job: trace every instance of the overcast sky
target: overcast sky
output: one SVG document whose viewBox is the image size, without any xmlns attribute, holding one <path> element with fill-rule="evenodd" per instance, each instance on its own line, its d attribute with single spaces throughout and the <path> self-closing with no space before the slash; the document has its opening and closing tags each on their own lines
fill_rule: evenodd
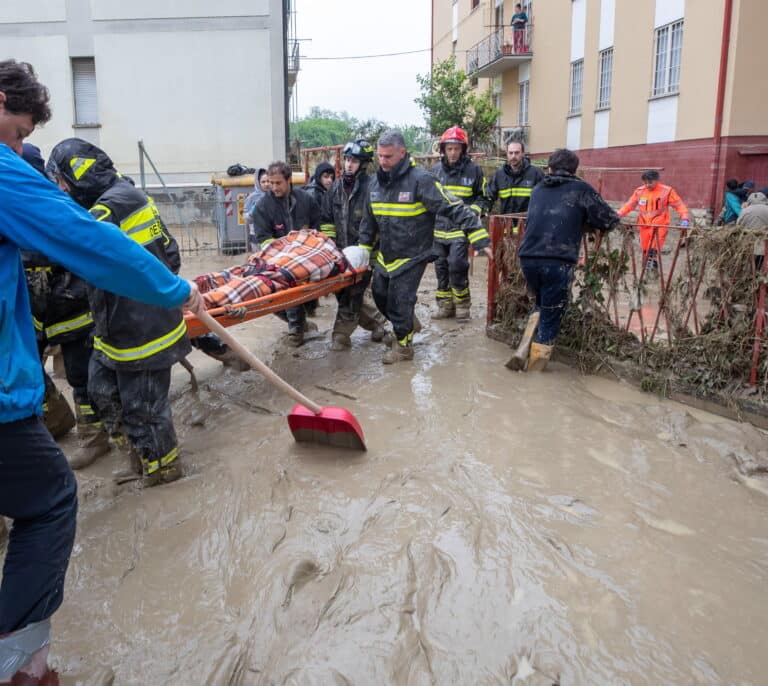
<svg viewBox="0 0 768 686">
<path fill-rule="evenodd" d="M 297 38 L 301 39 L 301 62 L 297 83 L 299 116 L 305 116 L 313 105 L 340 112 L 345 110 L 358 119 L 376 118 L 395 125 L 425 123 L 418 107 L 413 101 L 419 94 L 415 75 L 428 72 L 430 59 L 430 40 L 431 0 L 295 0 L 297 15 Z M 308 58 L 365 55 L 421 50 L 427 51 L 415 54 L 371 59 L 316 61 Z"/>
</svg>

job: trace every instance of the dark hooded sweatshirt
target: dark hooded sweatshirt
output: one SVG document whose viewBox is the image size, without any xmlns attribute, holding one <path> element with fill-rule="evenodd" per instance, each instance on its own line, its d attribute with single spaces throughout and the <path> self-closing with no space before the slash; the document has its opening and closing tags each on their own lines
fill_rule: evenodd
<svg viewBox="0 0 768 686">
<path fill-rule="evenodd" d="M 327 191 L 320 181 L 323 174 L 329 172 L 333 173 L 335 181 L 335 168 L 329 162 L 325 161 L 318 164 L 312 177 L 309 182 L 304 188 L 309 194 L 319 207 L 322 207 L 325 195 Z"/>
<path fill-rule="evenodd" d="M 152 254 L 173 273 L 178 273 L 180 266 L 179 247 L 161 219 L 153 201 L 126 179 L 120 177 L 111 160 L 101 149 L 81 139 L 73 138 L 61 142 L 53 149 L 48 164 L 48 171 L 59 175 L 67 181 L 73 199 L 88 210 L 99 221 L 110 222 Z M 164 369 L 184 358 L 191 350 L 181 310 L 148 305 L 89 285 L 89 298 L 94 320 L 94 354 L 101 363 L 112 369 L 132 371 Z"/>
<path fill-rule="evenodd" d="M 532 190 L 524 235 L 518 253 L 520 258 L 535 258 L 556 259 L 575 264 L 578 259 L 583 232 L 591 230 L 610 231 L 618 225 L 620 220 L 616 213 L 588 183 L 564 171 L 559 170 L 555 173 L 548 175 Z"/>
</svg>

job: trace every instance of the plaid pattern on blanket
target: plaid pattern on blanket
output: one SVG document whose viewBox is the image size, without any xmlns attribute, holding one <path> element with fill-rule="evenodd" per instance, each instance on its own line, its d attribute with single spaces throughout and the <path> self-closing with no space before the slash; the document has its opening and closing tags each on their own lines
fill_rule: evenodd
<svg viewBox="0 0 768 686">
<path fill-rule="evenodd" d="M 234 305 L 292 287 L 321 280 L 347 271 L 350 267 L 345 257 L 332 240 L 320 232 L 312 230 L 298 230 L 276 239 L 257 252 L 250 256 L 247 263 L 223 271 L 204 274 L 194 279 L 201 293 L 207 309 Z"/>
</svg>

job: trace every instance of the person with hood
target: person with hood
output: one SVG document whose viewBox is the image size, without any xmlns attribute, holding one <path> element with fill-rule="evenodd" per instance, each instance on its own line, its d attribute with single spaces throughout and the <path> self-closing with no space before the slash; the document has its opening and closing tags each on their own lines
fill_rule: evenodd
<svg viewBox="0 0 768 686">
<path fill-rule="evenodd" d="M 525 145 L 523 141 L 513 140 L 507 144 L 507 162 L 495 172 L 486 185 L 486 192 L 489 212 L 498 198 L 500 202 L 499 214 L 515 214 L 527 212 L 532 190 L 542 179 L 544 175 L 540 168 L 533 166 L 525 156 Z"/>
<path fill-rule="evenodd" d="M 56 686 L 59 677 L 47 667 L 47 659 L 51 638 L 51 617 L 62 603 L 67 568 L 76 533 L 77 483 L 65 457 L 41 421 L 44 385 L 20 251 L 44 252 L 51 260 L 97 287 L 127 297 L 139 299 L 150 307 L 205 309 L 196 285 L 177 276 L 115 226 L 102 225 L 20 158 L 24 138 L 50 119 L 49 96 L 30 64 L 0 60 L 0 303 L 0 498 L 0 516 L 12 519 L 0 590 L 0 683 Z"/>
<path fill-rule="evenodd" d="M 33 319 L 37 333 L 41 356 L 46 346 L 60 346 L 67 381 L 72 389 L 76 409 L 74 422 L 80 444 L 78 452 L 69 461 L 74 470 L 84 467 L 109 451 L 108 437 L 89 398 L 87 387 L 93 323 L 85 281 L 53 262 L 42 253 L 23 251 L 22 255 L 28 282 Z M 54 438 L 59 438 L 63 427 L 71 424 L 61 424 L 60 416 L 72 417 L 72 413 L 63 396 L 43 369 L 46 386 L 46 401 L 43 406 L 44 419 Z M 45 164 L 39 148 L 24 142 L 21 156 L 46 179 Z"/>
<path fill-rule="evenodd" d="M 437 179 L 427 171 L 415 165 L 407 151 L 404 138 L 399 131 L 392 130 L 384 133 L 379 139 L 377 149 L 379 170 L 368 186 L 368 199 L 359 232 L 359 246 L 371 252 L 378 243 L 372 286 L 373 297 L 380 312 L 392 323 L 394 335 L 390 350 L 385 353 L 382 363 L 391 364 L 414 358 L 413 336 L 421 327 L 414 313 L 419 285 L 427 264 L 434 259 L 434 228 L 436 215 L 444 215 L 455 229 L 471 234 L 481 229 L 480 217 L 459 199 L 447 193 Z M 493 255 L 489 246 L 481 249 L 490 259 Z"/>
<path fill-rule="evenodd" d="M 742 204 L 746 203 L 749 197 L 754 191 L 756 186 L 755 181 L 751 180 L 745 180 L 738 188 L 735 192 L 739 198 Z"/>
<path fill-rule="evenodd" d="M 527 333 L 536 332 L 530 347 L 528 370 L 540 371 L 544 369 L 551 355 L 570 296 L 570 288 L 584 232 L 588 230 L 610 231 L 620 224 L 618 215 L 589 184 L 575 176 L 579 163 L 578 155 L 567 149 L 557 149 L 548 159 L 548 173 L 534 189 L 530 199 L 525 230 L 518 252 L 522 271 L 535 300 L 535 308 L 532 321 L 538 320 L 538 329 L 526 327 Z M 522 365 L 516 364 L 516 355 L 506 365 L 512 369 L 521 369 Z"/>
<path fill-rule="evenodd" d="M 715 224 L 721 225 L 731 223 L 736 221 L 742 209 L 742 200 L 738 193 L 739 187 L 739 181 L 733 178 L 726 181 L 726 188 L 724 196 L 724 204 Z"/>
<path fill-rule="evenodd" d="M 364 138 L 346 143 L 343 149 L 344 171 L 341 177 L 335 181 L 324 197 L 321 218 L 320 230 L 335 241 L 340 249 L 358 245 L 359 228 L 368 200 L 368 188 L 371 178 L 367 172 L 367 165 L 373 160 L 373 147 Z M 370 293 L 371 272 L 369 270 L 359 282 L 336 293 L 338 308 L 332 332 L 331 349 L 335 351 L 349 350 L 351 346 L 351 335 L 358 325 L 371 332 L 371 340 L 378 342 L 384 340 L 386 321 L 373 302 Z"/>
<path fill-rule="evenodd" d="M 259 247 L 263 247 L 276 238 L 283 237 L 293 230 L 306 229 L 318 230 L 320 226 L 320 208 L 307 191 L 293 187 L 291 180 L 292 174 L 291 167 L 283 161 L 275 161 L 266 168 L 271 189 L 257 202 L 252 213 L 255 241 Z M 275 314 L 288 323 L 288 344 L 294 347 L 298 347 L 304 344 L 304 333 L 317 328 L 315 324 L 307 321 L 305 305 L 299 305 Z"/>
<path fill-rule="evenodd" d="M 469 320 L 471 300 L 469 285 L 469 244 L 479 251 L 490 245 L 489 234 L 484 227 L 468 233 L 453 226 L 448 218 L 437 215 L 434 236 L 435 240 L 437 288 L 436 295 L 437 311 L 432 318 L 441 319 L 455 317 L 457 321 Z M 449 128 L 442 134 L 439 145 L 441 160 L 431 167 L 431 172 L 440 182 L 445 190 L 459 199 L 480 217 L 487 208 L 485 193 L 485 181 L 482 170 L 468 156 L 468 137 L 465 131 L 456 125 Z"/>
<path fill-rule="evenodd" d="M 765 252 L 765 242 L 768 237 L 768 197 L 762 192 L 751 193 L 748 198 L 745 207 L 741 212 L 736 222 L 737 225 L 761 235 L 755 241 L 753 250 L 755 267 L 757 272 L 762 271 Z"/>
<path fill-rule="evenodd" d="M 269 191 L 269 181 L 266 168 L 259 168 L 254 176 L 254 190 L 246 199 L 244 203 L 243 211 L 248 227 L 248 231 L 250 247 L 253 251 L 258 250 L 254 239 L 253 228 L 253 220 L 252 213 L 255 206 L 258 201 L 265 193 Z"/>
<path fill-rule="evenodd" d="M 116 437 L 122 429 L 128 439 L 132 470 L 146 487 L 176 480 L 183 474 L 169 398 L 171 367 L 189 354 L 191 347 L 181 311 L 151 306 L 89 284 L 89 298 L 94 321 L 94 337 L 88 377 L 88 392 L 108 433 Z M 58 143 L 51 152 L 47 169 L 58 185 L 100 222 L 114 225 L 149 252 L 175 275 L 180 267 L 179 247 L 161 219 L 153 201 L 118 173 L 108 155 L 98 147 L 82 139 L 72 138 Z"/>
<path fill-rule="evenodd" d="M 324 161 L 318 164 L 309 182 L 304 186 L 304 190 L 308 193 L 321 209 L 323 204 L 323 200 L 327 192 L 335 180 L 336 175 L 335 168 L 328 161 Z"/>
</svg>

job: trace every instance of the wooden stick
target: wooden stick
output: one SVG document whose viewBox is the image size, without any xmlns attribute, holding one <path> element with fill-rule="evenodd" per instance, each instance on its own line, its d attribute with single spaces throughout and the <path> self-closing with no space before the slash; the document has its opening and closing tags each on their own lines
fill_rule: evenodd
<svg viewBox="0 0 768 686">
<path fill-rule="evenodd" d="M 297 402 L 305 406 L 316 414 L 320 414 L 323 408 L 315 403 L 285 381 L 235 339 L 232 335 L 211 316 L 204 311 L 196 315 L 212 332 L 217 334 L 240 358 L 263 375 L 274 386 L 291 397 Z"/>
</svg>

